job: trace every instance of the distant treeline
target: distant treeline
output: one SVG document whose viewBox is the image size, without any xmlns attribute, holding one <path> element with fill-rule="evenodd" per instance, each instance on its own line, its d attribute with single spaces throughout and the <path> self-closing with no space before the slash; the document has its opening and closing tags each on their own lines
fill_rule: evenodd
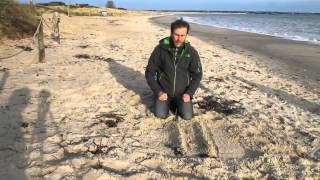
<svg viewBox="0 0 320 180">
<path fill-rule="evenodd" d="M 49 2 L 47 3 L 38 3 L 35 5 L 50 6 L 65 6 L 67 5 L 63 2 Z M 87 4 L 74 4 L 69 6 L 72 8 L 80 8 L 78 7 L 83 8 L 81 7 L 85 8 L 83 7 L 88 8 L 98 8 L 98 7 Z"/>
<path fill-rule="evenodd" d="M 63 2 L 57 2 L 59 1 L 55 2 L 41 3 L 36 3 L 36 5 L 45 6 L 68 6 Z M 69 6 L 71 7 L 69 8 L 98 8 L 100 7 L 90 5 L 88 4 L 73 4 Z M 122 10 L 126 10 L 128 9 L 122 8 L 117 8 L 116 9 Z"/>
<path fill-rule="evenodd" d="M 49 2 L 47 3 L 36 3 L 36 5 L 51 6 L 63 6 L 67 5 L 63 2 Z"/>
</svg>

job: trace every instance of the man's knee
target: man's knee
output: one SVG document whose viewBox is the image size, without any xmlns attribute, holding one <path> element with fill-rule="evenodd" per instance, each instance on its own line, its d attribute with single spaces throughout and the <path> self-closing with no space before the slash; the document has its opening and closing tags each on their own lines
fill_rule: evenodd
<svg viewBox="0 0 320 180">
<path fill-rule="evenodd" d="M 193 116 L 192 112 L 183 112 L 181 115 L 181 117 L 185 120 L 190 120 L 194 117 Z"/>
<path fill-rule="evenodd" d="M 155 116 L 158 118 L 165 119 L 168 117 L 168 113 L 160 112 L 155 112 Z"/>
<path fill-rule="evenodd" d="M 162 119 L 166 119 L 168 117 L 169 111 L 169 105 L 167 101 L 162 101 L 156 100 L 155 107 L 155 116 Z"/>
<path fill-rule="evenodd" d="M 181 117 L 186 120 L 189 120 L 193 118 L 193 107 L 192 102 L 188 102 L 188 103 L 181 102 L 180 104 L 179 111 Z"/>
</svg>

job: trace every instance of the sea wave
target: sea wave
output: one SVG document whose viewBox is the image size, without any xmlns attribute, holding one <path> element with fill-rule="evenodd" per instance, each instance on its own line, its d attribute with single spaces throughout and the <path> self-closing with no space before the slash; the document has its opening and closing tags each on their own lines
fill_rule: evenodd
<svg viewBox="0 0 320 180">
<path fill-rule="evenodd" d="M 305 25 L 309 28 L 299 27 L 301 22 L 296 22 L 292 19 L 287 18 L 283 20 L 275 19 L 276 17 L 273 16 L 274 19 L 270 20 L 267 19 L 268 17 L 264 18 L 267 20 L 263 22 L 260 22 L 261 18 L 259 19 L 254 17 L 254 15 L 238 16 L 237 15 L 236 19 L 232 19 L 227 16 L 220 16 L 218 20 L 215 20 L 218 18 L 211 18 L 215 15 L 207 15 L 209 16 L 201 15 L 198 16 L 194 15 L 179 15 L 179 17 L 183 17 L 183 19 L 189 22 L 198 24 L 203 25 L 234 30 L 259 34 L 266 35 L 288 39 L 298 41 L 304 41 L 312 43 L 320 44 L 320 35 L 316 35 L 319 30 L 317 26 L 310 26 L 311 23 Z M 236 16 L 235 14 L 230 16 Z"/>
</svg>

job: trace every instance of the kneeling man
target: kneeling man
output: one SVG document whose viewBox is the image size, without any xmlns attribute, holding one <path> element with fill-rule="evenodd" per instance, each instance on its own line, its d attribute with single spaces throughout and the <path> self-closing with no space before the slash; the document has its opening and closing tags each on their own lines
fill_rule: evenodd
<svg viewBox="0 0 320 180">
<path fill-rule="evenodd" d="M 190 44 L 186 39 L 189 32 L 190 27 L 188 23 L 181 19 L 174 21 L 171 25 L 171 36 L 160 40 L 159 44 L 156 46 L 150 57 L 145 73 L 146 79 L 155 96 L 155 115 L 160 118 L 164 119 L 168 116 L 170 107 L 173 105 L 177 108 L 179 114 L 182 118 L 188 120 L 193 118 L 193 111 L 192 98 L 196 90 L 199 86 L 202 76 L 202 69 L 200 59 L 198 53 Z"/>
</svg>

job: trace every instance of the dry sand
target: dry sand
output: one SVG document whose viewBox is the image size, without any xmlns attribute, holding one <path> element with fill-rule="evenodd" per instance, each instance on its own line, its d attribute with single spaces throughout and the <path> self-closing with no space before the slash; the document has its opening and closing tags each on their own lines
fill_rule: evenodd
<svg viewBox="0 0 320 180">
<path fill-rule="evenodd" d="M 244 178 L 267 179 L 318 179 L 320 172 L 320 136 L 319 93 L 312 92 L 293 80 L 284 79 L 255 58 L 232 52 L 190 36 L 189 41 L 199 50 L 204 70 L 203 80 L 194 100 L 196 116 L 191 122 L 177 119 L 172 115 L 166 120 L 157 119 L 149 112 L 152 107 L 152 94 L 145 81 L 144 72 L 150 53 L 161 38 L 169 35 L 169 30 L 154 25 L 149 21 L 150 15 L 137 16 L 109 17 L 62 17 L 60 30 L 62 39 L 60 46 L 49 39 L 50 30 L 46 27 L 46 63 L 37 63 L 36 50 L 26 51 L 12 58 L 0 60 L 0 178 L 7 179 L 149 179 L 230 179 Z M 15 45 L 27 45 L 31 39 L 16 41 L 7 41 L 0 46 L 1 57 L 20 51 Z"/>
</svg>

